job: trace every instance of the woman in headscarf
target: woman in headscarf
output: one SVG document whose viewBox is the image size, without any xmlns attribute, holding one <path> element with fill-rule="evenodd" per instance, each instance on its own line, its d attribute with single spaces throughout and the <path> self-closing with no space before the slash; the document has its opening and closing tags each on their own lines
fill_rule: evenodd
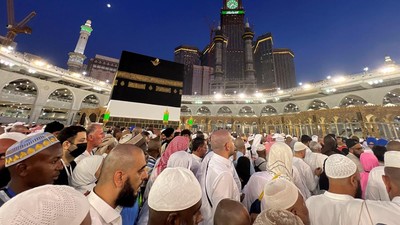
<svg viewBox="0 0 400 225">
<path fill-rule="evenodd" d="M 374 154 L 370 153 L 362 153 L 360 156 L 360 162 L 363 168 L 364 172 L 361 172 L 360 175 L 360 179 L 362 194 L 362 198 L 365 199 L 365 194 L 366 188 L 368 181 L 369 174 L 372 169 L 378 166 L 379 166 L 379 162 L 377 158 Z"/>
<path fill-rule="evenodd" d="M 103 161 L 103 156 L 96 155 L 92 155 L 94 156 L 87 157 L 81 160 L 77 165 L 74 171 L 73 172 L 71 182 L 71 186 L 82 193 L 83 194 L 89 193 L 96 186 L 96 182 L 100 174 L 99 175 Z"/>
<path fill-rule="evenodd" d="M 257 172 L 252 175 L 249 180 L 247 184 L 243 189 L 245 196 L 242 202 L 249 211 L 250 211 L 252 205 L 256 200 L 260 198 L 262 192 L 265 185 L 268 181 L 272 180 L 274 176 L 280 176 L 289 180 L 293 182 L 293 172 L 292 165 L 293 155 L 292 151 L 288 145 L 282 142 L 277 142 L 271 146 L 267 162 L 267 171 Z"/>
</svg>

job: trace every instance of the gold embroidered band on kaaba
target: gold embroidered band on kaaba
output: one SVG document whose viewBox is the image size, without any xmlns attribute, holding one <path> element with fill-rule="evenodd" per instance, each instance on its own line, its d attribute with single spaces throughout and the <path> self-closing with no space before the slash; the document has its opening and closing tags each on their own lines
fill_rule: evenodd
<svg viewBox="0 0 400 225">
<path fill-rule="evenodd" d="M 147 83 L 151 83 L 155 84 L 164 85 L 181 88 L 183 87 L 183 82 L 181 81 L 177 81 L 166 79 L 149 76 L 132 73 L 124 72 L 122 71 L 118 71 L 117 74 L 116 78 L 122 78 L 131 80 L 136 81 Z"/>
</svg>

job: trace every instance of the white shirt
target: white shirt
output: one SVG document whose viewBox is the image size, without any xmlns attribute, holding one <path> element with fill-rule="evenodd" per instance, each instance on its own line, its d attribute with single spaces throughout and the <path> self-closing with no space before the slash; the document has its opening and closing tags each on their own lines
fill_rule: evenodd
<svg viewBox="0 0 400 225">
<path fill-rule="evenodd" d="M 324 169 L 323 168 L 324 161 L 328 158 L 328 156 L 321 153 L 317 153 L 313 152 L 304 158 L 304 162 L 308 164 L 311 168 L 312 171 L 316 171 L 314 170 L 318 168 Z"/>
<path fill-rule="evenodd" d="M 113 208 L 92 191 L 87 197 L 88 200 L 90 204 L 90 214 L 92 222 L 92 225 L 122 225 L 122 219 L 120 214 L 122 210 L 122 207 Z"/>
<path fill-rule="evenodd" d="M 249 180 L 245 187 L 243 189 L 243 193 L 245 194 L 244 198 L 242 202 L 243 204 L 247 209 L 249 211 L 252 204 L 255 200 L 259 198 L 260 194 L 263 192 L 265 184 L 269 181 L 274 177 L 273 173 L 269 171 L 260 171 L 262 172 L 257 172 L 252 175 Z M 266 207 L 263 205 L 264 201 L 262 201 L 261 208 L 262 210 Z"/>
<path fill-rule="evenodd" d="M 240 192 L 234 178 L 234 169 L 233 164 L 230 160 L 223 157 L 219 155 L 214 153 L 209 161 L 208 166 L 202 175 L 200 183 L 202 188 L 202 201 L 201 212 L 203 216 L 204 220 L 201 224 L 206 225 L 213 225 L 213 219 L 215 211 L 219 202 L 223 199 L 227 198 L 235 200 L 240 202 Z"/>
<path fill-rule="evenodd" d="M 74 160 L 76 163 L 77 164 L 83 159 L 92 155 L 94 154 L 87 152 L 89 151 L 86 151 L 74 159 Z"/>
<path fill-rule="evenodd" d="M 342 208 L 350 201 L 354 199 L 352 196 L 348 195 L 341 194 L 337 194 L 326 191 L 324 194 L 313 196 L 306 200 L 306 205 L 308 209 L 309 213 L 310 223 L 312 225 L 337 225 L 339 222 L 339 215 Z M 356 214 L 348 214 L 354 216 Z M 349 225 L 354 225 L 350 223 Z"/>
<path fill-rule="evenodd" d="M 192 163 L 191 170 L 193 171 L 194 175 L 196 175 L 201 166 L 201 164 L 202 158 L 201 158 L 194 154 L 190 154 L 192 155 Z"/>
<path fill-rule="evenodd" d="M 303 159 L 297 157 L 293 157 L 293 167 L 296 167 L 300 173 L 300 177 L 302 181 L 302 183 L 306 185 L 307 189 L 308 190 L 304 190 L 304 191 L 306 195 L 305 197 L 306 199 L 311 196 L 311 191 L 314 191 L 318 185 L 319 177 L 314 175 L 314 173 L 309 165 L 303 161 Z"/>
<path fill-rule="evenodd" d="M 374 168 L 370 171 L 368 180 L 366 188 L 365 197 L 366 199 L 371 200 L 390 201 L 389 196 L 387 192 L 386 187 L 381 176 L 384 175 L 384 166 L 379 166 Z"/>
<path fill-rule="evenodd" d="M 337 224 L 344 225 L 349 225 L 347 224 L 356 225 L 374 225 L 378 224 L 395 225 L 400 224 L 400 197 L 396 197 L 391 201 L 375 201 L 367 200 L 365 201 L 358 199 L 353 200 L 348 203 L 346 207 L 343 208 L 339 216 L 339 223 Z"/>
</svg>

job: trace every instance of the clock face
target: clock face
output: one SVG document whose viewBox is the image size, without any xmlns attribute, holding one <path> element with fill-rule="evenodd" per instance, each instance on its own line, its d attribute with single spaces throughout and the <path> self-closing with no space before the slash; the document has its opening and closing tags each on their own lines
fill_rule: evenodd
<svg viewBox="0 0 400 225">
<path fill-rule="evenodd" d="M 237 0 L 229 0 L 227 3 L 227 7 L 230 9 L 236 9 L 238 7 L 238 3 Z"/>
</svg>

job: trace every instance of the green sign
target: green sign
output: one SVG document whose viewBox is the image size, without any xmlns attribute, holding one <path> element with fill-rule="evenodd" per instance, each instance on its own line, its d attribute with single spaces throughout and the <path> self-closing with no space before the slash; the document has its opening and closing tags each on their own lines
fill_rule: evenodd
<svg viewBox="0 0 400 225">
<path fill-rule="evenodd" d="M 223 16 L 224 15 L 240 15 L 245 14 L 244 11 L 245 10 L 236 10 L 234 11 L 223 11 L 221 12 Z"/>
<path fill-rule="evenodd" d="M 191 117 L 188 121 L 188 125 L 192 126 L 193 124 L 193 119 Z"/>
<path fill-rule="evenodd" d="M 104 116 L 103 120 L 108 121 L 109 121 L 110 115 L 110 113 L 106 113 L 105 115 L 104 113 Z"/>
</svg>

